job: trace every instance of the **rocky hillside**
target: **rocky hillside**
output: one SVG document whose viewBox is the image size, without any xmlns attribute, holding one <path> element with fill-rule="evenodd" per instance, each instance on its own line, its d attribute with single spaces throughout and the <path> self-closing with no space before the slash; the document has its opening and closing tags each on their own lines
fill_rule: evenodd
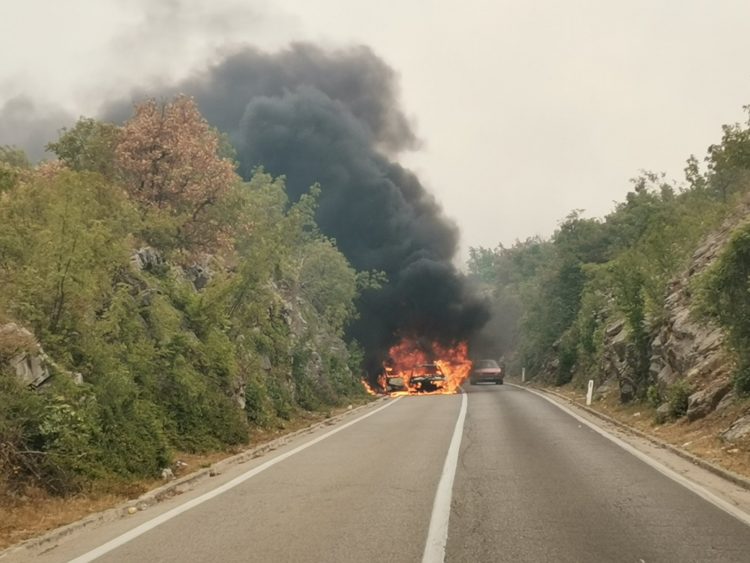
<svg viewBox="0 0 750 563">
<path fill-rule="evenodd" d="M 0 498 L 22 495 L 29 488 L 61 495 L 128 486 L 131 482 L 160 476 L 180 452 L 200 454 L 245 445 L 254 429 L 282 427 L 306 411 L 330 409 L 362 394 L 359 346 L 345 339 L 346 324 L 356 316 L 355 299 L 369 283 L 352 268 L 333 242 L 320 233 L 314 218 L 320 189 L 315 187 L 292 203 L 287 196 L 284 181 L 259 171 L 247 182 L 238 176 L 218 133 L 201 117 L 191 99 L 180 97 L 163 105 L 147 101 L 122 127 L 84 119 L 49 146 L 60 159 L 33 166 L 13 149 L 0 146 L 0 354 Z"/>
<path fill-rule="evenodd" d="M 508 358 L 509 368 L 549 385 L 583 387 L 592 379 L 597 383 L 597 397 L 616 397 L 622 403 L 632 403 L 654 410 L 657 422 L 678 421 L 696 425 L 721 420 L 719 432 L 734 439 L 744 432 L 744 422 L 750 395 L 750 156 L 750 120 L 746 123 L 723 126 L 721 141 L 710 146 L 704 159 L 688 158 L 683 182 L 670 181 L 661 174 L 644 172 L 632 181 L 632 188 L 605 218 L 585 218 L 579 210 L 569 213 L 550 239 L 531 238 L 508 247 L 471 249 L 469 272 L 491 298 L 495 317 L 479 340 L 484 355 Z"/>
<path fill-rule="evenodd" d="M 715 323 L 696 314 L 694 290 L 696 283 L 717 260 L 734 232 L 747 222 L 748 207 L 744 205 L 719 228 L 704 239 L 693 254 L 687 268 L 669 283 L 664 301 L 664 316 L 653 329 L 649 342 L 649 375 L 655 386 L 651 399 L 664 398 L 655 413 L 658 423 L 684 416 L 690 423 L 717 411 L 721 411 L 738 401 L 732 378 L 736 362 L 727 349 L 725 331 Z M 633 370 L 632 358 L 635 353 L 625 318 L 620 318 L 607 324 L 604 334 L 600 381 L 594 396 L 601 398 L 616 389 L 623 403 L 634 399 L 636 375 Z M 725 438 L 735 440 L 750 434 L 750 418 L 741 414 L 726 430 Z"/>
</svg>

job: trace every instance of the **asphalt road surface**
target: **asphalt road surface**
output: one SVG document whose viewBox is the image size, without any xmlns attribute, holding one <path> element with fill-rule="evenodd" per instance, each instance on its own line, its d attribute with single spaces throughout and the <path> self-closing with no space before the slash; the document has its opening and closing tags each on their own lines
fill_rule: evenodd
<svg viewBox="0 0 750 563">
<path fill-rule="evenodd" d="M 37 557 L 34 561 L 173 562 L 211 561 L 234 562 L 399 562 L 442 561 L 461 562 L 661 562 L 750 561 L 750 527 L 669 478 L 540 397 L 512 386 L 481 385 L 469 387 L 467 395 L 416 397 L 379 401 L 338 423 L 302 437 L 265 456 L 230 469 L 195 490 L 128 517 L 82 531 Z"/>
</svg>

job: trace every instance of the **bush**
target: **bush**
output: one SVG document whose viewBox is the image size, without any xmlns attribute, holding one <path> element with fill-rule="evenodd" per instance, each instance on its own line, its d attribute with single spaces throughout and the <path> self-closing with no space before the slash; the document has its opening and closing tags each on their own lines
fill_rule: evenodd
<svg viewBox="0 0 750 563">
<path fill-rule="evenodd" d="M 697 309 L 698 313 L 715 320 L 727 331 L 729 344 L 737 359 L 734 383 L 739 395 L 750 395 L 750 224 L 746 224 L 735 232 L 726 248 L 714 265 L 697 282 L 699 296 Z"/>
<path fill-rule="evenodd" d="M 662 404 L 662 397 L 660 393 L 657 385 L 650 385 L 647 389 L 646 396 L 647 400 L 652 407 L 657 408 Z"/>
<path fill-rule="evenodd" d="M 688 399 L 692 392 L 689 386 L 684 382 L 678 382 L 669 387 L 667 394 L 667 401 L 669 405 L 669 413 L 671 417 L 676 418 L 682 417 L 686 414 L 688 406 Z"/>
</svg>

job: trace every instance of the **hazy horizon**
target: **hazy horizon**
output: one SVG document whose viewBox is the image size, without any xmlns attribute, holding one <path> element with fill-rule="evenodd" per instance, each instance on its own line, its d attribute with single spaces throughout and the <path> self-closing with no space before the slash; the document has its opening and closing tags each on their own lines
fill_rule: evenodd
<svg viewBox="0 0 750 563">
<path fill-rule="evenodd" d="M 461 260 L 466 258 L 468 246 L 494 246 L 537 235 L 548 236 L 571 210 L 583 208 L 585 216 L 603 216 L 626 196 L 630 179 L 644 169 L 662 172 L 680 182 L 685 161 L 691 153 L 702 159 L 707 147 L 721 138 L 721 124 L 745 120 L 742 106 L 750 101 L 750 75 L 739 62 L 750 43 L 743 24 L 750 20 L 750 5 L 742 2 L 664 1 L 657 4 L 640 0 L 615 7 L 592 1 L 542 1 L 529 4 L 472 0 L 455 9 L 455 3 L 432 1 L 429 11 L 417 3 L 353 3 L 340 0 L 255 2 L 222 0 L 207 6 L 188 0 L 161 3 L 81 0 L 61 4 L 43 0 L 31 0 L 11 7 L 0 40 L 6 56 L 0 66 L 0 143 L 40 143 L 66 119 L 96 114 L 101 103 L 137 87 L 171 83 L 244 43 L 273 52 L 295 41 L 307 41 L 332 50 L 359 44 L 368 46 L 399 75 L 401 105 L 420 141 L 417 149 L 399 154 L 398 160 L 417 174 L 461 230 Z"/>
</svg>

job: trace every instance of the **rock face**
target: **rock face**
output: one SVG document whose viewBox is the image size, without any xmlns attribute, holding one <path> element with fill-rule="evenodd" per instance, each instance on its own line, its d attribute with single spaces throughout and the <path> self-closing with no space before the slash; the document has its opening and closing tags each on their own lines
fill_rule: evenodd
<svg viewBox="0 0 750 563">
<path fill-rule="evenodd" d="M 38 388 L 49 379 L 51 375 L 43 354 L 24 353 L 17 356 L 10 361 L 10 365 L 14 368 L 17 376 L 24 385 L 34 388 Z"/>
<path fill-rule="evenodd" d="M 155 249 L 151 247 L 142 247 L 135 252 L 131 258 L 131 261 L 138 270 L 153 271 L 165 265 L 164 257 Z"/>
<path fill-rule="evenodd" d="M 668 285 L 664 303 L 663 319 L 651 335 L 649 345 L 651 354 L 649 368 L 650 381 L 654 382 L 662 399 L 666 396 L 671 386 L 682 381 L 691 389 L 686 415 L 690 422 L 699 419 L 718 409 L 724 409 L 734 401 L 731 378 L 733 364 L 724 347 L 724 335 L 721 329 L 702 319 L 696 319 L 691 313 L 692 300 L 691 287 L 693 280 L 707 270 L 721 253 L 735 228 L 745 220 L 748 209 L 744 209 L 703 240 L 692 256 L 688 267 Z M 620 397 L 623 402 L 630 400 L 634 391 L 640 395 L 645 389 L 634 389 L 633 381 L 638 381 L 633 372 L 635 350 L 630 341 L 627 324 L 621 319 L 613 318 L 605 328 L 601 370 L 604 387 L 612 388 L 615 382 L 620 391 Z M 671 415 L 665 406 L 656 416 L 663 421 Z"/>
<path fill-rule="evenodd" d="M 750 415 L 746 415 L 737 420 L 725 431 L 721 434 L 721 438 L 727 441 L 732 442 L 739 440 L 748 436 L 750 436 Z"/>
<path fill-rule="evenodd" d="M 183 270 L 185 275 L 193 284 L 196 290 L 200 291 L 208 285 L 215 274 L 210 265 L 211 256 L 205 256 L 202 261 L 193 263 L 193 264 Z"/>
<path fill-rule="evenodd" d="M 602 358 L 601 370 L 604 376 L 605 383 L 602 385 L 611 385 L 607 382 L 615 382 L 619 391 L 620 401 L 624 403 L 630 402 L 634 398 L 636 391 L 630 358 L 632 358 L 635 351 L 633 346 L 629 341 L 629 333 L 624 320 L 620 319 L 615 321 L 606 327 L 604 336 L 605 340 L 604 352 Z"/>
<path fill-rule="evenodd" d="M 23 385 L 28 387 L 37 388 L 47 381 L 51 376 L 49 368 L 49 360 L 30 331 L 13 323 L 9 323 L 0 326 L 0 341 L 3 349 L 0 353 L 0 361 L 4 355 L 10 356 L 3 362 L 12 370 Z"/>
<path fill-rule="evenodd" d="M 652 353 L 650 370 L 652 374 L 656 374 L 656 381 L 662 392 L 670 385 L 679 379 L 697 383 L 728 379 L 732 366 L 722 348 L 724 336 L 720 329 L 692 318 L 690 307 L 691 303 L 690 284 L 693 278 L 702 272 L 714 262 L 729 236 L 730 229 L 718 232 L 707 238 L 694 254 L 690 265 L 684 273 L 670 284 L 665 302 L 665 321 L 651 343 Z M 707 398 L 711 411 L 727 391 L 720 391 L 715 403 L 712 398 L 717 391 L 715 389 L 701 395 L 695 394 L 691 403 L 696 405 L 691 412 L 700 417 L 704 409 L 697 404 L 704 405 Z"/>
<path fill-rule="evenodd" d="M 81 374 L 69 372 L 55 363 L 44 351 L 30 331 L 13 323 L 0 325 L 0 369 L 6 368 L 17 377 L 23 385 L 32 389 L 39 388 L 52 378 L 54 373 L 60 373 L 69 377 L 77 384 L 81 384 L 83 380 Z"/>
<path fill-rule="evenodd" d="M 722 379 L 715 382 L 705 389 L 696 392 L 690 395 L 688 399 L 688 406 L 686 414 L 689 421 L 693 421 L 703 417 L 715 410 L 721 399 L 731 391 L 732 387 L 731 381 L 727 379 Z"/>
</svg>

